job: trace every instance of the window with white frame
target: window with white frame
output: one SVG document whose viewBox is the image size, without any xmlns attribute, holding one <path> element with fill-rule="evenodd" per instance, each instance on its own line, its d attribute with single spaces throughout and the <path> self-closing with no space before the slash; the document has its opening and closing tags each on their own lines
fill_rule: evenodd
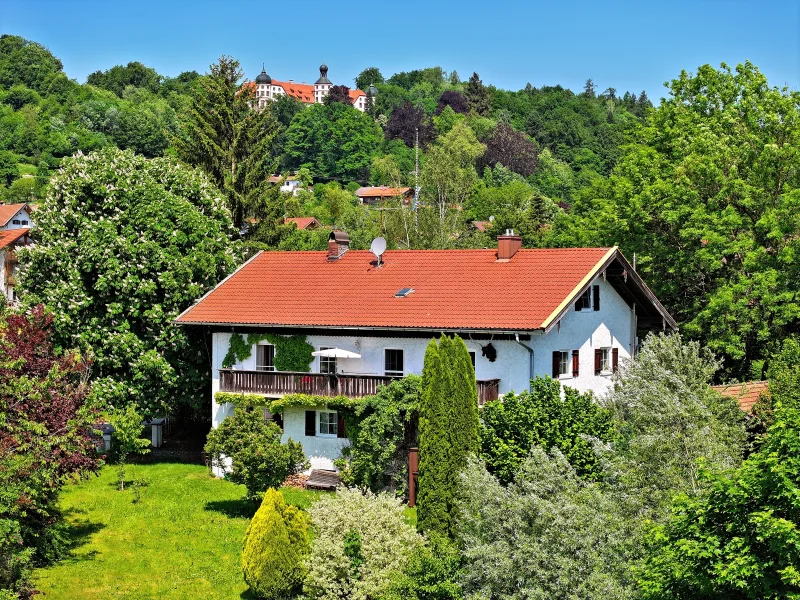
<svg viewBox="0 0 800 600">
<path fill-rule="evenodd" d="M 261 344 L 257 346 L 256 359 L 256 370 L 261 371 L 276 371 L 274 362 L 275 356 L 275 346 L 271 345 Z"/>
<path fill-rule="evenodd" d="M 559 351 L 559 367 L 558 374 L 560 377 L 571 376 L 571 368 L 570 351 Z"/>
<path fill-rule="evenodd" d="M 600 369 L 601 373 L 610 373 L 612 369 L 611 362 L 611 348 L 601 348 L 600 351 Z"/>
<path fill-rule="evenodd" d="M 329 435 L 336 436 L 338 433 L 338 416 L 336 412 L 321 411 L 318 413 L 319 421 L 319 435 Z"/>
<path fill-rule="evenodd" d="M 319 356 L 319 373 L 335 374 L 337 371 L 337 359 L 334 357 Z M 320 347 L 320 350 L 329 350 L 333 348 L 327 347 Z"/>
<path fill-rule="evenodd" d="M 384 372 L 386 376 L 393 376 L 402 377 L 404 374 L 404 370 L 403 349 L 385 349 L 385 367 Z"/>
</svg>

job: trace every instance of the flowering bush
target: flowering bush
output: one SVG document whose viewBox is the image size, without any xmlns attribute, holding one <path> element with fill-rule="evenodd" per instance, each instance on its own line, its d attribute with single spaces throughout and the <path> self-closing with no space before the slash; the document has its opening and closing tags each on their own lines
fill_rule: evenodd
<svg viewBox="0 0 800 600">
<path fill-rule="evenodd" d="M 309 598 L 329 600 L 363 600 L 379 598 L 388 588 L 391 578 L 403 570 L 412 552 L 422 539 L 403 517 L 404 507 L 400 500 L 388 494 L 375 495 L 368 491 L 363 492 L 356 489 L 341 489 L 336 494 L 326 495 L 309 509 L 315 534 L 311 552 L 307 560 L 308 572 L 303 589 Z"/>
<path fill-rule="evenodd" d="M 54 314 L 55 342 L 63 347 L 76 347 L 93 355 L 94 394 L 115 406 L 136 402 L 144 413 L 162 413 L 165 406 L 183 403 L 197 406 L 207 397 L 209 382 L 207 347 L 199 330 L 174 326 L 174 318 L 234 269 L 240 258 L 238 246 L 230 241 L 235 232 L 222 195 L 200 171 L 183 166 L 170 158 L 146 159 L 130 151 L 106 150 L 65 159 L 36 215 L 36 245 L 20 252 L 20 287 L 28 304 L 44 303 Z"/>
<path fill-rule="evenodd" d="M 259 499 L 268 488 L 278 488 L 287 477 L 308 467 L 301 443 L 290 440 L 285 444 L 281 443 L 282 430 L 274 423 L 265 421 L 260 410 L 236 410 L 234 415 L 228 418 L 216 429 L 209 433 L 205 450 L 210 457 L 212 466 L 228 471 L 226 458 L 230 460 L 230 469 L 226 476 L 233 482 L 244 484 L 247 489 L 247 497 L 252 500 Z"/>
</svg>

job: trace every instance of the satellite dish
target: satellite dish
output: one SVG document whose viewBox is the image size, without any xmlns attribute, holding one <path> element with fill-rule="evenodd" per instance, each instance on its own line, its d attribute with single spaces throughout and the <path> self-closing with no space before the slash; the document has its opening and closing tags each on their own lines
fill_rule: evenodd
<svg viewBox="0 0 800 600">
<path fill-rule="evenodd" d="M 382 237 L 378 237 L 373 240 L 371 244 L 370 251 L 376 256 L 378 267 L 381 263 L 381 258 L 386 249 L 386 240 Z"/>
</svg>

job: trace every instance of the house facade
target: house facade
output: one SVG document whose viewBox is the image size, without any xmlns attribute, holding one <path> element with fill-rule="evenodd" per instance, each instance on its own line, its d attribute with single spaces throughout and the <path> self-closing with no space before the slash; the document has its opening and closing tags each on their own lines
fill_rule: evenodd
<svg viewBox="0 0 800 600">
<path fill-rule="evenodd" d="M 407 187 L 371 186 L 359 187 L 355 192 L 356 196 L 362 204 L 373 205 L 381 204 L 385 201 L 400 197 L 403 204 L 410 205 L 414 193 L 411 188 Z"/>
<path fill-rule="evenodd" d="M 305 104 L 322 103 L 334 84 L 327 78 L 328 68 L 323 62 L 319 69 L 320 76 L 314 84 L 296 83 L 292 80 L 286 81 L 280 81 L 272 79 L 263 68 L 261 73 L 249 84 L 253 89 L 258 107 L 264 107 L 268 102 L 277 100 L 281 95 L 289 95 Z M 374 99 L 377 94 L 377 89 L 371 85 L 367 92 L 357 89 L 348 91 L 352 105 L 360 111 L 365 112 L 368 107 L 368 93 Z"/>
<path fill-rule="evenodd" d="M 2 283 L 2 292 L 8 303 L 15 303 L 18 299 L 15 291 L 16 283 L 17 253 L 18 249 L 31 243 L 30 232 L 33 225 L 31 218 L 31 208 L 26 204 L 0 205 L 0 283 Z"/>
<path fill-rule="evenodd" d="M 633 355 L 643 330 L 676 328 L 675 322 L 616 248 L 521 250 L 521 238 L 510 233 L 499 237 L 497 250 L 386 251 L 378 260 L 368 251 L 350 251 L 346 234 L 332 231 L 328 252 L 263 252 L 254 257 L 178 318 L 178 324 L 209 327 L 212 332 L 212 423 L 215 428 L 235 410 L 231 403 L 217 402 L 216 392 L 239 392 L 275 398 L 296 392 L 322 397 L 367 395 L 394 378 L 421 373 L 428 341 L 444 333 L 460 335 L 473 358 L 480 404 L 493 400 L 509 392 L 526 390 L 535 376 L 551 376 L 578 390 L 604 394 L 619 362 Z M 300 441 L 315 468 L 330 468 L 347 442 L 337 412 L 321 402 L 319 406 L 286 407 L 283 416 L 284 438 Z M 318 354 L 305 372 L 280 372 L 275 369 L 276 347 L 265 339 L 251 345 L 249 357 L 223 367 L 234 334 L 302 335 Z"/>
</svg>

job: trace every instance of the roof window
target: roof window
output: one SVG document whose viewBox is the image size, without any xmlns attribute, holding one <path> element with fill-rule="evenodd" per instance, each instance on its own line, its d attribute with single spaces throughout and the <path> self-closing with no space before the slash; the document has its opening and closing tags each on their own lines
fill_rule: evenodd
<svg viewBox="0 0 800 600">
<path fill-rule="evenodd" d="M 406 297 L 415 291 L 413 288 L 407 287 L 403 288 L 396 293 L 394 297 L 402 298 Z"/>
</svg>

